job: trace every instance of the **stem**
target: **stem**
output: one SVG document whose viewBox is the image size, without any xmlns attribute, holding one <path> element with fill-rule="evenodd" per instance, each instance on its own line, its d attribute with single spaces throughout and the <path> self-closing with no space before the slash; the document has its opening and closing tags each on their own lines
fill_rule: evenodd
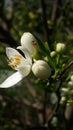
<svg viewBox="0 0 73 130">
<path fill-rule="evenodd" d="M 45 31 L 46 39 L 51 50 L 53 49 L 52 43 L 50 39 L 50 37 L 52 34 L 52 29 L 48 26 L 47 21 L 47 16 L 46 11 L 45 0 L 41 0 L 41 4 L 43 17 L 43 21 L 45 29 Z"/>
<path fill-rule="evenodd" d="M 51 20 L 54 25 L 54 23 L 56 18 L 58 5 L 58 0 L 55 0 L 53 5 L 52 10 Z"/>
<path fill-rule="evenodd" d="M 56 91 L 56 93 L 58 97 L 58 101 L 55 108 L 52 113 L 48 121 L 48 126 L 51 126 L 52 127 L 50 123 L 51 120 L 54 115 L 54 114 L 58 113 L 58 111 L 60 107 L 60 100 L 61 98 L 60 93 L 60 89 L 62 85 L 62 77 L 67 70 L 73 65 L 73 61 L 71 61 L 65 68 L 61 73 L 61 74 L 55 79 L 59 81 L 59 83 L 58 87 Z"/>
<path fill-rule="evenodd" d="M 43 111 L 43 125 L 47 124 L 46 123 L 46 108 L 47 102 L 47 98 L 48 94 L 47 96 L 48 92 L 46 87 L 44 90 L 44 98 Z"/>
<path fill-rule="evenodd" d="M 67 70 L 73 65 L 73 61 L 71 61 L 65 68 L 61 73 L 61 74 L 55 79 L 58 80 L 61 78 L 62 78 L 62 77 Z"/>
<path fill-rule="evenodd" d="M 47 21 L 46 10 L 45 1 L 43 0 L 41 0 L 42 12 L 43 16 L 43 20 L 45 28 L 46 37 L 48 42 L 49 42 L 49 37 L 48 39 L 49 31 Z"/>
</svg>

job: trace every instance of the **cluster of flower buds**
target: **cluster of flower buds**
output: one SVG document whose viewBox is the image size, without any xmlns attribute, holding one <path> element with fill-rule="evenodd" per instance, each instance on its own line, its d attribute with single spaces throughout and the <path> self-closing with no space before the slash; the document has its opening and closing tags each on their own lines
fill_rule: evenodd
<svg viewBox="0 0 73 130">
<path fill-rule="evenodd" d="M 67 46 L 63 43 L 57 43 L 54 51 L 51 51 L 50 55 L 52 58 L 56 57 L 57 53 L 61 54 L 62 53 L 65 51 L 66 47 Z"/>
<path fill-rule="evenodd" d="M 61 91 L 61 102 L 60 100 L 61 104 L 65 103 L 70 104 L 73 102 L 72 100 L 73 92 L 73 74 L 70 78 L 70 81 L 68 81 L 67 86 L 62 88 Z"/>
</svg>

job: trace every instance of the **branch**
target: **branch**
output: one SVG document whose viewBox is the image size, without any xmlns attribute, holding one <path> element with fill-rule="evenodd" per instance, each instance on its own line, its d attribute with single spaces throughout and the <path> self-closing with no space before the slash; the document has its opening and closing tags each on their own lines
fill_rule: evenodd
<svg viewBox="0 0 73 130">
<path fill-rule="evenodd" d="M 60 8 L 62 5 L 62 4 L 60 0 L 54 0 L 53 6 L 52 9 L 51 21 L 53 24 L 54 25 L 55 25 L 58 18 L 60 14 Z"/>
<path fill-rule="evenodd" d="M 58 0 L 55 0 L 53 6 L 51 18 L 52 23 L 54 23 L 56 18 L 57 9 L 58 5 Z"/>
<path fill-rule="evenodd" d="M 41 0 L 42 12 L 43 16 L 43 20 L 45 28 L 46 37 L 49 44 L 49 36 L 48 38 L 49 34 L 49 31 L 47 21 L 46 10 L 45 1 L 43 0 Z"/>
<path fill-rule="evenodd" d="M 54 115 L 55 114 L 58 112 L 60 105 L 60 100 L 61 98 L 60 93 L 60 89 L 62 85 L 62 81 L 63 79 L 62 78 L 63 76 L 69 68 L 73 65 L 73 61 L 71 61 L 65 68 L 61 73 L 55 80 L 59 81 L 58 87 L 57 88 L 56 93 L 58 97 L 58 101 L 53 111 L 48 120 L 48 125 L 51 126 L 50 122 L 52 118 Z"/>
<path fill-rule="evenodd" d="M 56 79 L 57 80 L 61 79 L 63 77 L 64 73 L 66 73 L 67 70 L 73 65 L 73 61 L 71 61 L 65 68 L 61 73 Z"/>
</svg>

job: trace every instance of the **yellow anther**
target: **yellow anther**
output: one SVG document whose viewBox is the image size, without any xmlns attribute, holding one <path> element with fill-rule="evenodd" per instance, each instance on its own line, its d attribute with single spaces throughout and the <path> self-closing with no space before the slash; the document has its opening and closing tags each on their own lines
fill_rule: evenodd
<svg viewBox="0 0 73 130">
<path fill-rule="evenodd" d="M 21 55 L 18 55 L 16 54 L 14 55 L 9 59 L 8 60 L 9 65 L 8 63 L 8 65 L 13 68 L 16 68 L 20 63 L 21 59 Z"/>
</svg>

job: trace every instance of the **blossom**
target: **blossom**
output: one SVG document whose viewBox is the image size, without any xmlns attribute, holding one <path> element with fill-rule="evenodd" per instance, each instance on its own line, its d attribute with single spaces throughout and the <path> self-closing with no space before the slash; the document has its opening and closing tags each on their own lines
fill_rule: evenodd
<svg viewBox="0 0 73 130">
<path fill-rule="evenodd" d="M 51 69 L 47 62 L 46 62 L 43 60 L 39 60 L 35 61 L 35 62 L 32 66 L 32 71 L 36 77 L 40 78 L 41 79 L 45 79 L 49 78 L 49 77 L 51 74 Z"/>
<path fill-rule="evenodd" d="M 8 47 L 6 48 L 6 52 L 8 59 L 8 65 L 13 68 L 13 69 L 17 71 L 18 72 L 16 72 L 10 76 L 1 84 L 0 83 L 0 88 L 6 88 L 10 87 L 14 85 L 20 81 L 30 73 L 32 65 L 32 58 L 30 56 L 28 51 L 26 49 L 23 57 L 17 50 L 16 50 L 10 47 Z"/>
<path fill-rule="evenodd" d="M 20 39 L 21 43 L 21 45 L 24 51 L 24 49 L 25 49 L 29 51 L 30 55 L 32 55 L 33 56 L 36 51 L 37 49 L 38 51 L 38 44 L 36 39 L 30 32 L 26 32 L 22 34 L 24 35 L 21 36 L 21 41 Z"/>
<path fill-rule="evenodd" d="M 36 51 L 38 47 L 38 46 L 37 42 L 35 38 L 31 33 L 27 32 L 23 34 L 21 38 L 21 46 L 18 46 L 17 49 L 12 49 L 14 48 L 8 47 L 6 48 L 6 52 L 8 59 L 8 65 L 13 68 L 13 69 L 17 71 L 18 72 L 16 72 L 10 76 L 1 84 L 0 83 L 0 88 L 6 88 L 14 86 L 16 84 L 29 74 L 31 71 L 32 69 L 33 74 L 39 78 L 42 79 L 48 78 L 51 74 L 50 65 L 49 67 L 48 63 L 42 60 L 35 61 L 37 62 L 35 63 L 31 62 L 35 60 L 33 59 L 32 61 L 33 56 Z"/>
<path fill-rule="evenodd" d="M 29 74 L 31 71 L 32 69 L 33 74 L 39 78 L 42 79 L 48 78 L 50 76 L 51 72 L 50 67 L 47 62 L 46 62 L 42 60 L 38 60 L 34 63 L 32 63 L 32 58 L 30 54 L 26 49 L 25 52 L 23 50 L 19 50 L 19 51 L 10 47 L 8 47 L 6 48 L 6 52 L 8 59 L 8 65 L 12 68 L 17 71 L 18 72 L 16 72 L 10 76 L 1 84 L 0 83 L 0 88 L 8 88 L 14 86 L 16 84 Z"/>
</svg>

